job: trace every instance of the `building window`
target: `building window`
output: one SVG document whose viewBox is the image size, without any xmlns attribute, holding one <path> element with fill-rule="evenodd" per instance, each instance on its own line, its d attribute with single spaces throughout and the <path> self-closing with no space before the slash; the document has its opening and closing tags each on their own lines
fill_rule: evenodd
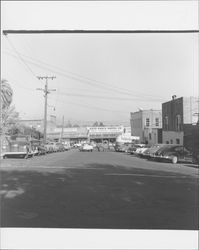
<svg viewBox="0 0 199 250">
<path fill-rule="evenodd" d="M 146 118 L 146 127 L 149 127 L 150 125 L 150 119 L 148 118 Z"/>
<path fill-rule="evenodd" d="M 173 140 L 171 138 L 170 143 L 171 144 L 173 144 Z"/>
<path fill-rule="evenodd" d="M 169 144 L 169 141 L 166 141 L 166 144 Z"/>
<path fill-rule="evenodd" d="M 178 115 L 176 117 L 176 127 L 177 131 L 180 131 L 181 129 L 181 117 L 182 116 Z"/>
<path fill-rule="evenodd" d="M 164 129 L 167 130 L 168 130 L 168 116 L 165 116 L 164 121 Z"/>
<path fill-rule="evenodd" d="M 159 118 L 155 118 L 155 126 L 159 126 Z"/>
<path fill-rule="evenodd" d="M 176 144 L 180 144 L 180 139 L 177 138 L 176 140 Z"/>
</svg>

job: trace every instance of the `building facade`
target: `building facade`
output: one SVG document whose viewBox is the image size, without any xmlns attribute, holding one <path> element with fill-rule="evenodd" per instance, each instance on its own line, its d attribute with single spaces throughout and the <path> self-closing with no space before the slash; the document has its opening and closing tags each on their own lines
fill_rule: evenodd
<svg viewBox="0 0 199 250">
<path fill-rule="evenodd" d="M 173 96 L 171 100 L 162 104 L 162 112 L 163 130 L 162 135 L 163 133 L 163 143 L 184 145 L 184 134 L 186 129 L 186 125 L 191 124 L 196 124 L 198 120 L 198 98 L 194 97 L 184 97 L 176 98 L 176 96 Z"/>
<path fill-rule="evenodd" d="M 81 127 L 78 127 L 74 128 L 63 128 L 63 130 L 62 132 L 62 128 L 55 128 L 54 131 L 48 131 L 47 136 L 48 139 L 51 140 L 57 141 L 61 140 L 64 141 L 68 141 L 72 143 L 79 143 L 86 142 L 88 139 L 88 133 L 87 128 Z"/>
<path fill-rule="evenodd" d="M 87 127 L 88 131 L 88 134 L 90 141 L 99 142 L 107 141 L 108 142 L 115 142 L 117 137 L 126 131 L 129 131 L 130 128 L 129 127 L 119 126 L 103 126 L 101 127 Z"/>
<path fill-rule="evenodd" d="M 140 137 L 140 143 L 145 143 L 151 145 L 159 143 L 163 142 L 162 141 L 161 131 L 162 127 L 162 114 L 161 110 L 155 110 L 151 109 L 149 110 L 140 110 L 136 112 L 131 112 L 130 116 L 131 116 L 130 120 L 131 126 L 131 132 L 132 136 L 136 136 Z"/>
<path fill-rule="evenodd" d="M 118 126 L 102 126 L 100 127 L 89 127 L 63 128 L 63 134 L 62 132 L 62 128 L 56 128 L 52 131 L 48 130 L 47 133 L 47 137 L 49 140 L 53 140 L 57 141 L 61 139 L 65 141 L 69 141 L 75 143 L 81 143 L 86 141 L 95 142 L 105 142 L 103 141 L 111 142 L 115 142 L 118 135 L 122 135 L 124 133 L 130 133 L 130 127 Z"/>
</svg>

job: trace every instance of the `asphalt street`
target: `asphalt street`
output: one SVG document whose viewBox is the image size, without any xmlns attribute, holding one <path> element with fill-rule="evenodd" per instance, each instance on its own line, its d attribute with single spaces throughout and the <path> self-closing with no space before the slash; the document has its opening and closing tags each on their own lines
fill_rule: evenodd
<svg viewBox="0 0 199 250">
<path fill-rule="evenodd" d="M 50 154 L 29 159 L 6 159 L 1 161 L 1 227 L 25 227 L 48 228 L 83 228 L 138 229 L 163 229 L 194 230 L 198 230 L 198 189 L 199 185 L 198 181 L 199 175 L 197 166 L 189 164 L 175 164 L 155 162 L 142 159 L 124 153 L 108 152 L 80 152 L 77 150 L 71 150 L 66 152 Z"/>
</svg>

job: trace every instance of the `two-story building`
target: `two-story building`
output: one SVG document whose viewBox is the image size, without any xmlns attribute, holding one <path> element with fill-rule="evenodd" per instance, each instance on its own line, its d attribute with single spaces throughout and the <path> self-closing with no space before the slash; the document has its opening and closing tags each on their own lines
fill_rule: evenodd
<svg viewBox="0 0 199 250">
<path fill-rule="evenodd" d="M 148 110 L 140 110 L 136 112 L 131 112 L 130 116 L 131 116 L 130 120 L 131 128 L 131 132 L 132 136 L 136 136 L 140 137 L 140 143 L 145 143 L 151 145 L 159 143 L 162 143 L 162 114 L 161 110 L 155 110 L 152 109 Z"/>
<path fill-rule="evenodd" d="M 188 124 L 196 124 L 198 120 L 198 98 L 196 97 L 184 97 L 176 98 L 176 96 L 172 96 L 172 100 L 169 101 L 162 104 L 162 110 L 163 132 L 162 131 L 163 138 L 163 143 L 172 144 L 178 144 L 183 145 L 184 143 L 184 134 L 186 134 L 186 129 Z"/>
</svg>

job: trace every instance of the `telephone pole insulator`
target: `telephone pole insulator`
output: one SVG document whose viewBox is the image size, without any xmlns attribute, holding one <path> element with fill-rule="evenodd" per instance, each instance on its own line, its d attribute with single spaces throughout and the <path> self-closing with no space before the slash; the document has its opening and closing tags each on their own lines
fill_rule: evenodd
<svg viewBox="0 0 199 250">
<path fill-rule="evenodd" d="M 52 77 L 46 76 L 39 76 L 37 77 L 40 81 L 41 80 L 45 79 L 46 81 L 44 89 L 40 88 L 36 89 L 38 90 L 42 90 L 44 93 L 45 102 L 44 109 L 44 133 L 43 142 L 45 145 L 47 137 L 47 135 L 46 137 L 47 131 L 47 98 L 48 94 L 52 91 L 56 91 L 56 89 L 48 89 L 48 79 L 54 80 L 53 79 L 57 77 L 53 76 L 50 76 Z"/>
</svg>

